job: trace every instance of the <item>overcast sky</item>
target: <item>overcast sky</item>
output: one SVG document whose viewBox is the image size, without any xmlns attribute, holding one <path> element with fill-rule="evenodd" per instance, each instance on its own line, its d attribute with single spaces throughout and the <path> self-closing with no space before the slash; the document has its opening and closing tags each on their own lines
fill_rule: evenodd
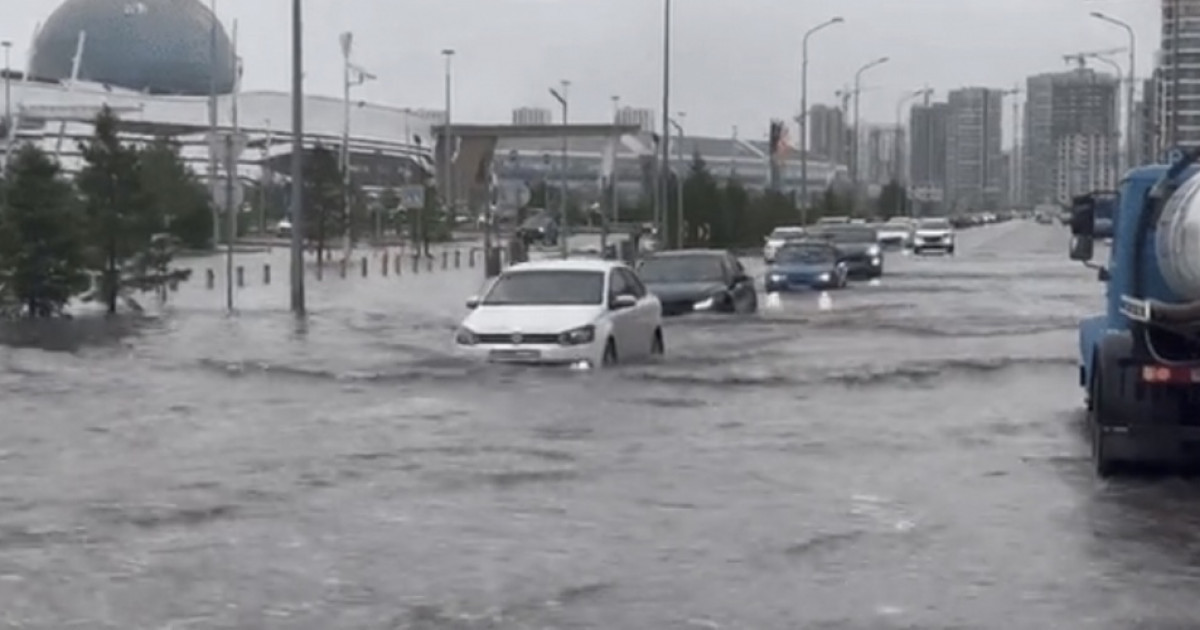
<svg viewBox="0 0 1200 630">
<path fill-rule="evenodd" d="M 1138 75 L 1147 76 L 1160 39 L 1159 0 L 674 0 L 672 110 L 685 112 L 688 132 L 725 136 L 736 124 L 744 138 L 765 136 L 769 117 L 792 118 L 800 107 L 800 33 L 837 14 L 846 19 L 810 39 L 809 101 L 833 103 L 835 91 L 852 83 L 856 69 L 873 59 L 888 55 L 892 61 L 864 74 L 861 110 L 864 120 L 894 122 L 898 98 L 927 84 L 943 99 L 947 90 L 967 85 L 1009 88 L 1029 74 L 1067 69 L 1062 54 L 1126 46 L 1124 31 L 1087 15 L 1097 9 L 1130 22 L 1138 32 Z M 341 72 L 338 33 L 348 30 L 356 35 L 355 59 L 380 78 L 356 90 L 356 98 L 397 106 L 442 108 L 443 47 L 458 50 L 454 63 L 455 119 L 473 122 L 508 121 L 512 107 L 555 105 L 546 88 L 568 78 L 573 121 L 598 120 L 611 114 L 611 96 L 619 95 L 625 105 L 661 107 L 662 0 L 306 0 L 306 91 L 340 95 Z M 246 89 L 288 90 L 290 81 L 290 3 L 285 0 L 219 0 L 218 13 L 228 29 L 238 19 Z M 0 38 L 14 40 L 14 65 L 21 67 L 36 25 L 50 16 L 54 0 L 5 0 Z M 1114 57 L 1125 67 L 1127 55 Z"/>
</svg>

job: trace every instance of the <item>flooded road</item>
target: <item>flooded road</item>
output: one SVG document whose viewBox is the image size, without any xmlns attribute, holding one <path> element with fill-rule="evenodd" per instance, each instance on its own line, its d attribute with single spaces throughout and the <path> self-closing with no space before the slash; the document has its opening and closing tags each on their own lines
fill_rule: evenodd
<svg viewBox="0 0 1200 630">
<path fill-rule="evenodd" d="M 1093 273 L 1066 260 L 1064 228 L 1016 222 L 961 233 L 957 258 L 891 256 L 883 283 L 835 293 L 832 312 L 818 312 L 813 296 L 786 297 L 782 309 L 747 318 L 699 317 L 669 321 L 666 362 L 591 373 L 477 367 L 450 360 L 446 353 L 465 298 L 479 286 L 478 270 L 309 284 L 314 316 L 300 329 L 286 312 L 286 286 L 246 289 L 236 318 L 223 315 L 223 292 L 187 287 L 163 317 L 139 325 L 78 322 L 59 325 L 53 352 L 33 344 L 0 348 L 0 628 L 376 629 L 671 628 L 783 629 L 968 628 L 1181 629 L 1199 624 L 1200 486 L 1179 480 L 1099 481 L 1093 477 L 1079 429 L 1082 408 L 1075 364 L 1075 321 L 1099 305 L 1101 288 Z"/>
</svg>

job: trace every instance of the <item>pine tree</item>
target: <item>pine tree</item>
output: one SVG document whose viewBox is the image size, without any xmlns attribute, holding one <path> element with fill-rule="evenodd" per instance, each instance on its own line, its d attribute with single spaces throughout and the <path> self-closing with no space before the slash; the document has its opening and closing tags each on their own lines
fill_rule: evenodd
<svg viewBox="0 0 1200 630">
<path fill-rule="evenodd" d="M 146 196 L 147 203 L 151 204 L 150 213 L 163 217 L 163 227 L 183 245 L 192 249 L 208 249 L 212 247 L 212 209 L 209 191 L 188 168 L 180 157 L 178 144 L 161 137 L 139 153 L 140 169 L 140 185 Z"/>
<path fill-rule="evenodd" d="M 82 242 L 82 215 L 70 183 L 63 178 L 58 164 L 35 146 L 28 145 L 17 151 L 5 180 L 5 203 L 0 209 L 0 292 L 4 292 L 14 308 L 32 318 L 49 317 L 61 314 L 70 299 L 88 288 L 89 277 L 85 270 Z"/>
</svg>

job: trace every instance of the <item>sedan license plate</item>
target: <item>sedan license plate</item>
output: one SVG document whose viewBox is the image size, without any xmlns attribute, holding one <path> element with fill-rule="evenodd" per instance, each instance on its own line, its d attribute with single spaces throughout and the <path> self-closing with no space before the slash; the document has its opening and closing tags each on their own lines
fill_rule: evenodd
<svg viewBox="0 0 1200 630">
<path fill-rule="evenodd" d="M 527 349 L 498 349 L 490 351 L 489 357 L 494 360 L 498 360 L 502 361 L 507 360 L 513 361 L 518 360 L 533 360 L 541 358 L 541 353 L 539 350 Z"/>
</svg>

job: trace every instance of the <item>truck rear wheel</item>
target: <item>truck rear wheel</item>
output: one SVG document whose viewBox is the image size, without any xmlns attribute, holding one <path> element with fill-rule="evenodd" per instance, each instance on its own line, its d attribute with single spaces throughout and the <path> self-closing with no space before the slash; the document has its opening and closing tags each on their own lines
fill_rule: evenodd
<svg viewBox="0 0 1200 630">
<path fill-rule="evenodd" d="M 1098 362 L 1093 364 L 1093 373 L 1089 390 L 1089 395 L 1092 402 L 1088 417 L 1088 430 L 1091 443 L 1091 453 L 1094 470 L 1097 475 L 1104 478 L 1114 475 L 1119 470 L 1119 463 L 1112 455 L 1109 445 L 1109 439 L 1105 432 L 1105 427 L 1112 424 L 1110 405 L 1104 400 L 1112 395 L 1107 393 L 1109 385 L 1106 381 L 1104 369 Z"/>
</svg>

